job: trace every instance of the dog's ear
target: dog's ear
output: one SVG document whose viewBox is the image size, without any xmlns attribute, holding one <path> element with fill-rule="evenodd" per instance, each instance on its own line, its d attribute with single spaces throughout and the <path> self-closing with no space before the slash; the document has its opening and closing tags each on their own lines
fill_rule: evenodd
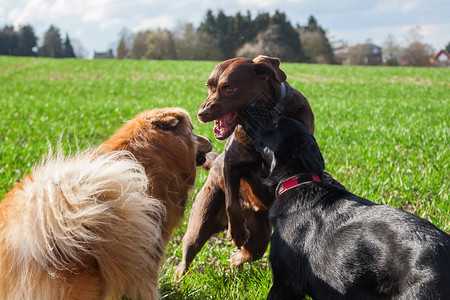
<svg viewBox="0 0 450 300">
<path fill-rule="evenodd" d="M 260 55 L 253 59 L 254 64 L 253 68 L 255 72 L 258 76 L 261 76 L 267 80 L 270 78 L 273 78 L 280 83 L 286 81 L 286 74 L 279 68 L 280 64 L 280 60 L 277 58 Z"/>
<path fill-rule="evenodd" d="M 173 128 L 177 125 L 179 124 L 180 120 L 176 117 L 172 115 L 166 115 L 159 118 L 154 118 L 150 120 L 151 125 L 157 128 L 165 130 L 169 130 Z"/>
</svg>

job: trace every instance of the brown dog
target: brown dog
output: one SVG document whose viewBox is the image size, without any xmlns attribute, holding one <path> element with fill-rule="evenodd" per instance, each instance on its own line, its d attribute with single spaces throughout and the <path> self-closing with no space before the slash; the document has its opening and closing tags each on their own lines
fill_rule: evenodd
<svg viewBox="0 0 450 300">
<path fill-rule="evenodd" d="M 205 153 L 211 150 L 211 143 L 206 139 L 193 133 L 189 116 L 184 110 L 177 108 L 151 110 L 142 113 L 125 125 L 95 151 L 86 152 L 67 158 L 62 155 L 48 157 L 9 192 L 0 204 L 0 299 L 118 299 L 123 296 L 139 299 L 158 299 L 158 270 L 165 246 L 175 226 L 182 217 L 188 193 L 195 181 L 196 171 L 196 162 L 203 162 Z"/>
<path fill-rule="evenodd" d="M 183 239 L 183 259 L 177 269 L 177 279 L 184 273 L 195 256 L 209 238 L 215 233 L 222 231 L 228 226 L 229 235 L 240 250 L 231 256 L 231 266 L 237 266 L 244 262 L 261 258 L 267 248 L 271 234 L 271 227 L 269 223 L 267 210 L 275 199 L 266 189 L 260 178 L 265 173 L 261 158 L 250 140 L 239 125 L 238 112 L 252 101 L 261 99 L 273 105 L 275 113 L 299 120 L 312 134 L 314 130 L 314 116 L 309 104 L 303 95 L 290 87 L 286 81 L 286 75 L 279 67 L 280 63 L 279 59 L 265 56 L 259 56 L 254 59 L 236 58 L 228 60 L 216 66 L 207 82 L 209 95 L 198 110 L 198 119 L 203 122 L 215 121 L 214 132 L 218 140 L 228 139 L 223 154 L 209 157 L 215 161 L 209 163 L 211 169 L 206 182 L 197 196 L 192 208 L 187 231 Z"/>
<path fill-rule="evenodd" d="M 174 228 L 182 218 L 189 192 L 195 182 L 196 168 L 205 162 L 205 155 L 213 149 L 210 141 L 204 137 L 193 133 L 193 126 L 187 112 L 180 108 L 167 108 L 163 109 L 156 109 L 141 113 L 120 129 L 99 147 L 100 152 L 109 151 L 126 150 L 132 153 L 145 168 L 150 183 L 148 192 L 152 196 L 162 201 L 168 211 L 163 233 L 163 237 L 165 244 L 169 240 Z"/>
</svg>

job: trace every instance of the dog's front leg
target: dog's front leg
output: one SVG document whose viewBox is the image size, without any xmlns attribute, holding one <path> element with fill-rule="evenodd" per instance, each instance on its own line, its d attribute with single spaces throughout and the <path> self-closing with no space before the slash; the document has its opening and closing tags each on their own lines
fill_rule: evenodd
<svg viewBox="0 0 450 300">
<path fill-rule="evenodd" d="M 245 220 L 240 203 L 239 194 L 240 189 L 241 171 L 238 165 L 226 162 L 224 166 L 225 192 L 225 196 L 226 210 L 228 218 L 228 233 L 235 245 L 239 248 L 245 244 L 249 238 L 250 233 L 246 227 Z"/>
</svg>

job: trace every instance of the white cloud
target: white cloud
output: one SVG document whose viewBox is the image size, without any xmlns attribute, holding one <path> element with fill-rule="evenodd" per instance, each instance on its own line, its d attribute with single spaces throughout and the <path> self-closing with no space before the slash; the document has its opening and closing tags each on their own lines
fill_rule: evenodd
<svg viewBox="0 0 450 300">
<path fill-rule="evenodd" d="M 171 17 L 166 15 L 165 16 L 161 16 L 153 18 L 149 18 L 140 20 L 140 23 L 131 30 L 135 31 L 139 31 L 149 29 L 153 29 L 153 30 L 158 28 L 165 29 L 172 29 L 177 23 L 178 22 Z"/>
<path fill-rule="evenodd" d="M 110 19 L 101 21 L 100 24 L 100 29 L 102 29 L 102 30 L 115 27 L 115 26 L 120 24 L 124 22 L 123 21 L 121 18 L 113 18 L 115 19 Z"/>
<path fill-rule="evenodd" d="M 8 21 L 17 24 L 31 23 L 35 21 L 49 20 L 49 22 L 57 22 L 53 20 L 62 20 L 66 18 L 72 19 L 81 17 L 81 21 L 92 22 L 100 22 L 109 18 L 113 8 L 121 4 L 121 0 L 96 0 L 88 1 L 66 0 L 27 0 L 25 6 L 21 8 L 16 8 L 11 10 L 8 15 Z"/>
<path fill-rule="evenodd" d="M 271 6 L 280 1 L 276 0 L 238 0 L 239 5 L 245 6 L 249 7 L 248 6 L 260 8 L 266 8 Z"/>
<path fill-rule="evenodd" d="M 40 19 L 48 10 L 49 6 L 47 2 L 39 0 L 32 0 L 27 3 L 23 9 L 17 8 L 11 10 L 8 14 L 8 21 L 13 23 L 15 25 L 20 25 L 33 22 Z"/>
</svg>

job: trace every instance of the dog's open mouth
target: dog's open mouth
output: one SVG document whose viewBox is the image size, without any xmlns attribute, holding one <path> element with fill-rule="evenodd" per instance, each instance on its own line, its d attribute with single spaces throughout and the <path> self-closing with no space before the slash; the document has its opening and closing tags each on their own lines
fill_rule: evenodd
<svg viewBox="0 0 450 300">
<path fill-rule="evenodd" d="M 223 140 L 229 137 L 233 132 L 237 124 L 237 121 L 238 113 L 234 112 L 233 113 L 229 113 L 218 119 L 214 121 L 214 134 L 216 139 L 219 140 Z"/>
</svg>

